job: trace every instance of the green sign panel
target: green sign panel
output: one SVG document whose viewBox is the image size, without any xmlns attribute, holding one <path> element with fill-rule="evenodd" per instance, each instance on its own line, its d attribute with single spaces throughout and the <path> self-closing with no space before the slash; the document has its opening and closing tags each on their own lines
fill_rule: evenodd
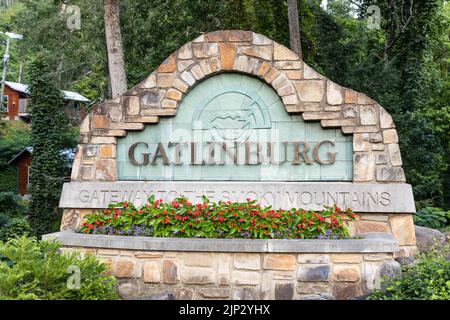
<svg viewBox="0 0 450 320">
<path fill-rule="evenodd" d="M 352 181 L 352 137 L 343 135 L 339 129 L 323 129 L 319 123 L 305 123 L 300 115 L 288 115 L 280 98 L 273 89 L 261 81 L 241 74 L 221 74 L 205 80 L 188 92 L 180 103 L 176 116 L 161 119 L 159 124 L 149 125 L 141 132 L 129 132 L 127 136 L 118 140 L 117 152 L 119 180 L 181 180 L 288 181 Z"/>
</svg>

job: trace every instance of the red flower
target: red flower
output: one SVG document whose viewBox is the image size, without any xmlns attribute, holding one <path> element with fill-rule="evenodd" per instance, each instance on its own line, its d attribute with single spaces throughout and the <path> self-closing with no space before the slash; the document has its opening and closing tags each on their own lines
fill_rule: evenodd
<svg viewBox="0 0 450 320">
<path fill-rule="evenodd" d="M 124 202 L 123 205 L 126 209 L 128 207 L 128 203 L 126 202 Z"/>
</svg>

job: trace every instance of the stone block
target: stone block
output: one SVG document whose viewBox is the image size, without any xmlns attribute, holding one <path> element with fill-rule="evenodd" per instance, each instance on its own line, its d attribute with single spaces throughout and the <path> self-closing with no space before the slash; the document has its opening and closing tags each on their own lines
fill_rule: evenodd
<svg viewBox="0 0 450 320">
<path fill-rule="evenodd" d="M 388 144 L 388 150 L 389 154 L 390 162 L 392 166 L 401 166 L 402 164 L 402 160 L 399 145 L 397 144 Z"/>
<path fill-rule="evenodd" d="M 247 42 L 252 41 L 253 37 L 253 33 L 249 31 L 235 30 L 230 30 L 228 33 L 228 40 L 232 42 Z"/>
<path fill-rule="evenodd" d="M 327 255 L 319 254 L 299 254 L 297 258 L 297 262 L 303 264 L 325 264 L 329 263 L 330 259 L 331 258 Z"/>
<path fill-rule="evenodd" d="M 298 70 L 294 70 L 296 71 L 287 71 L 285 72 L 288 78 L 292 80 L 300 80 L 302 77 L 302 72 Z"/>
<path fill-rule="evenodd" d="M 192 52 L 191 43 L 190 43 L 183 45 L 178 51 L 178 58 L 181 59 L 191 59 L 193 56 Z"/>
<path fill-rule="evenodd" d="M 360 272 L 358 267 L 356 266 L 347 266 L 335 265 L 333 268 L 333 281 L 355 282 L 360 280 Z"/>
<path fill-rule="evenodd" d="M 176 59 L 175 55 L 170 55 L 169 57 L 165 59 L 161 65 L 157 69 L 159 73 L 170 73 L 176 71 Z"/>
<path fill-rule="evenodd" d="M 253 270 L 259 270 L 261 267 L 260 254 L 242 253 L 235 253 L 234 256 L 234 266 L 236 269 Z"/>
<path fill-rule="evenodd" d="M 101 158 L 108 158 L 115 157 L 115 146 L 113 145 L 101 145 L 99 149 L 99 154 Z"/>
<path fill-rule="evenodd" d="M 195 60 L 178 60 L 177 63 L 177 70 L 180 72 L 184 71 L 184 70 L 190 66 L 195 63 Z"/>
<path fill-rule="evenodd" d="M 290 83 L 288 83 L 286 84 L 277 90 L 278 95 L 282 97 L 285 96 L 294 95 L 296 91 L 295 90 L 294 86 Z"/>
<path fill-rule="evenodd" d="M 165 90 L 157 89 L 152 89 L 141 92 L 140 96 L 140 100 L 144 108 L 145 107 L 159 107 L 164 96 L 166 92 Z"/>
<path fill-rule="evenodd" d="M 82 180 L 92 180 L 94 176 L 94 170 L 92 165 L 82 165 L 80 171 L 80 176 Z"/>
<path fill-rule="evenodd" d="M 215 283 L 216 273 L 212 268 L 200 267 L 185 267 L 181 275 L 181 279 L 184 284 L 193 284 L 202 285 L 211 284 Z"/>
<path fill-rule="evenodd" d="M 101 159 L 96 161 L 96 166 L 95 177 L 97 180 L 112 181 L 116 180 L 116 161 L 112 159 Z"/>
<path fill-rule="evenodd" d="M 266 74 L 264 77 L 267 83 L 271 83 L 274 80 L 280 75 L 280 72 L 274 68 L 270 68 L 270 69 Z"/>
<path fill-rule="evenodd" d="M 341 282 L 337 282 L 333 284 L 333 285 L 332 293 L 335 298 L 339 300 L 345 300 L 354 297 L 361 296 L 363 293 L 360 284 Z"/>
<path fill-rule="evenodd" d="M 405 177 L 403 169 L 401 167 L 381 166 L 377 166 L 376 175 L 377 181 L 384 182 L 405 182 Z"/>
<path fill-rule="evenodd" d="M 376 125 L 378 122 L 378 111 L 377 111 L 375 106 L 369 105 L 364 105 L 360 107 L 360 117 L 361 125 Z"/>
<path fill-rule="evenodd" d="M 268 45 L 266 46 L 258 46 L 240 47 L 239 49 L 239 53 L 254 57 L 260 58 L 264 60 L 271 61 L 272 59 L 272 46 Z"/>
<path fill-rule="evenodd" d="M 353 90 L 349 89 L 346 89 L 345 92 L 344 102 L 350 104 L 355 104 L 357 101 L 357 92 Z"/>
<path fill-rule="evenodd" d="M 284 73 L 282 73 L 272 81 L 272 85 L 275 90 L 277 90 L 285 85 L 290 83 L 289 79 L 287 77 Z"/>
<path fill-rule="evenodd" d="M 373 154 L 367 153 L 356 153 L 353 157 L 354 174 L 353 179 L 355 181 L 370 181 L 374 179 L 375 167 L 375 158 Z"/>
<path fill-rule="evenodd" d="M 214 267 L 216 263 L 214 254 L 212 253 L 187 253 L 183 254 L 183 259 L 184 263 L 186 266 L 199 267 Z"/>
<path fill-rule="evenodd" d="M 340 86 L 329 80 L 327 82 L 327 100 L 328 104 L 333 105 L 338 105 L 343 104 L 344 100 L 342 89 Z"/>
<path fill-rule="evenodd" d="M 300 70 L 302 66 L 302 65 L 301 61 L 277 61 L 275 62 L 274 63 L 274 68 L 276 68 L 280 70 Z"/>
<path fill-rule="evenodd" d="M 294 284 L 292 283 L 276 283 L 275 286 L 275 292 L 274 297 L 275 295 L 275 300 L 292 300 L 294 296 Z"/>
<path fill-rule="evenodd" d="M 182 94 L 181 92 L 175 89 L 169 89 L 166 94 L 165 97 L 177 101 L 181 100 Z"/>
<path fill-rule="evenodd" d="M 351 264 L 360 263 L 362 260 L 362 256 L 359 254 L 354 254 L 345 253 L 341 254 L 335 254 L 331 255 L 331 261 L 334 263 L 353 263 Z"/>
<path fill-rule="evenodd" d="M 370 145 L 369 138 L 369 133 L 354 133 L 353 136 L 353 151 L 362 152 L 366 152 L 370 151 L 369 149 Z"/>
<path fill-rule="evenodd" d="M 232 299 L 235 300 L 258 300 L 259 298 L 259 293 L 258 289 L 254 288 L 234 288 L 232 294 Z"/>
<path fill-rule="evenodd" d="M 114 274 L 114 264 L 112 259 L 110 258 L 99 258 L 100 261 L 106 266 L 106 270 L 103 273 L 104 275 L 109 276 L 113 276 Z"/>
<path fill-rule="evenodd" d="M 152 88 L 156 87 L 156 73 L 153 73 L 151 74 L 141 82 L 140 87 L 143 88 Z"/>
<path fill-rule="evenodd" d="M 196 81 L 192 74 L 188 71 L 184 71 L 181 75 L 181 79 L 185 82 L 190 86 L 192 86 Z"/>
<path fill-rule="evenodd" d="M 115 272 L 115 276 L 119 278 L 126 278 L 133 277 L 135 274 L 135 265 L 136 265 L 135 261 L 127 259 L 119 259 L 116 263 Z"/>
<path fill-rule="evenodd" d="M 343 108 L 343 114 L 344 118 L 355 118 L 358 116 L 359 112 L 359 108 L 358 108 L 355 106 L 349 105 L 345 105 Z"/>
<path fill-rule="evenodd" d="M 297 286 L 296 291 L 301 294 L 320 294 L 324 293 L 328 294 L 331 293 L 331 283 L 327 282 L 298 282 Z"/>
<path fill-rule="evenodd" d="M 198 58 L 208 58 L 208 57 L 217 55 L 218 51 L 219 51 L 217 43 L 195 43 L 191 46 L 193 47 L 194 56 Z"/>
<path fill-rule="evenodd" d="M 179 80 L 178 78 L 174 80 L 172 84 L 173 87 L 185 93 L 188 89 L 189 88 L 187 84 L 180 79 Z"/>
<path fill-rule="evenodd" d="M 398 138 L 397 131 L 394 129 L 383 130 L 383 141 L 385 144 L 389 144 L 398 143 Z"/>
<path fill-rule="evenodd" d="M 173 80 L 176 78 L 177 74 L 176 72 L 172 73 L 168 73 L 158 74 L 157 79 L 157 81 L 158 87 L 163 88 L 167 88 L 171 87 Z"/>
<path fill-rule="evenodd" d="M 299 267 L 298 271 L 297 280 L 300 281 L 328 281 L 329 279 L 330 267 L 329 265 L 323 265 L 319 266 L 312 266 L 308 267 L 304 266 Z"/>
<path fill-rule="evenodd" d="M 118 292 L 119 296 L 123 299 L 131 299 L 139 295 L 139 288 L 138 284 L 134 281 L 130 282 L 127 282 L 119 284 L 118 288 Z"/>
<path fill-rule="evenodd" d="M 268 254 L 264 256 L 263 267 L 264 269 L 273 270 L 295 270 L 296 264 L 296 260 L 294 255 L 286 254 Z"/>
<path fill-rule="evenodd" d="M 282 100 L 285 106 L 286 105 L 296 105 L 298 103 L 297 94 L 291 94 L 293 95 L 283 96 L 282 95 Z"/>
<path fill-rule="evenodd" d="M 257 33 L 253 33 L 253 44 L 256 45 L 268 45 L 272 43 L 272 40 L 271 40 L 267 37 L 263 35 Z"/>
<path fill-rule="evenodd" d="M 295 86 L 299 95 L 300 101 L 315 102 L 319 102 L 323 100 L 325 87 L 324 86 L 324 82 L 321 80 L 309 80 L 305 81 L 296 81 Z"/>
<path fill-rule="evenodd" d="M 358 221 L 357 224 L 357 234 L 362 234 L 372 232 L 389 232 L 389 227 L 387 223 L 386 222 L 368 221 Z"/>
<path fill-rule="evenodd" d="M 156 262 L 147 262 L 144 264 L 143 271 L 143 281 L 147 283 L 159 283 L 161 280 L 161 276 L 159 264 Z"/>
<path fill-rule="evenodd" d="M 325 79 L 323 76 L 318 73 L 313 69 L 310 67 L 305 63 L 303 63 L 303 70 L 304 68 L 303 77 L 305 79 Z"/>
<path fill-rule="evenodd" d="M 231 292 L 229 288 L 201 288 L 199 291 L 200 295 L 201 295 L 206 298 L 220 299 L 229 298 L 231 294 Z"/>
<path fill-rule="evenodd" d="M 233 69 L 235 57 L 237 52 L 237 48 L 235 44 L 225 43 L 221 43 L 219 47 L 220 53 L 220 60 L 222 68 L 222 69 L 227 70 L 231 70 Z"/>
<path fill-rule="evenodd" d="M 178 278 L 177 277 L 177 266 L 173 261 L 169 260 L 164 260 L 163 265 L 163 282 L 167 284 L 173 284 L 177 283 Z"/>
<path fill-rule="evenodd" d="M 208 60 L 204 60 L 200 62 L 199 65 L 204 75 L 208 75 L 212 73 L 213 71 L 210 65 Z"/>
<path fill-rule="evenodd" d="M 263 77 L 265 76 L 270 69 L 271 67 L 270 63 L 264 62 L 262 62 L 257 72 L 257 75 Z"/>
<path fill-rule="evenodd" d="M 169 99 L 163 99 L 161 104 L 162 108 L 167 109 L 176 109 L 177 105 L 177 101 Z"/>
<path fill-rule="evenodd" d="M 274 43 L 274 60 L 299 60 L 299 56 L 294 52 L 287 48 L 282 45 L 278 44 L 279 43 Z"/>
<path fill-rule="evenodd" d="M 261 281 L 261 277 L 259 273 L 258 272 L 242 271 L 236 271 L 232 272 L 232 283 L 235 285 L 259 285 Z"/>
<path fill-rule="evenodd" d="M 383 129 L 391 128 L 395 128 L 395 125 L 393 121 L 392 117 L 384 108 L 380 107 L 379 106 L 380 114 L 380 127 Z"/>
<path fill-rule="evenodd" d="M 95 129 L 106 129 L 109 127 L 109 123 L 108 116 L 102 115 L 92 115 L 92 128 Z"/>
<path fill-rule="evenodd" d="M 247 72 L 248 70 L 249 62 L 249 58 L 245 56 L 239 56 L 235 59 L 235 63 L 233 67 L 235 69 L 243 72 Z"/>
<path fill-rule="evenodd" d="M 198 80 L 202 79 L 205 75 L 199 64 L 192 66 L 191 70 L 190 70 L 195 79 Z"/>
<path fill-rule="evenodd" d="M 390 224 L 393 236 L 399 241 L 399 245 L 414 245 L 416 244 L 414 224 L 411 214 L 401 214 L 397 215 L 392 215 L 389 220 L 390 220 Z"/>
</svg>

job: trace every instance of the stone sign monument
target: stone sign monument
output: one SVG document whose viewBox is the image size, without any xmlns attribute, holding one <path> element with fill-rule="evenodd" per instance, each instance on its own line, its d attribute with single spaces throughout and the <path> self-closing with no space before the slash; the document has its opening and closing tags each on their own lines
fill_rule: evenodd
<svg viewBox="0 0 450 320">
<path fill-rule="evenodd" d="M 391 233 L 398 244 L 395 255 L 410 255 L 416 250 L 412 214 L 415 210 L 411 186 L 406 184 L 395 125 L 389 113 L 375 101 L 363 94 L 340 86 L 311 69 L 292 51 L 262 35 L 245 31 L 218 31 L 202 35 L 172 54 L 144 80 L 118 98 L 97 104 L 81 124 L 79 143 L 72 171 L 72 181 L 64 185 L 60 205 L 65 210 L 60 230 L 74 230 L 80 226 L 84 215 L 111 203 L 127 200 L 138 205 L 144 204 L 151 193 L 167 201 L 182 195 L 197 203 L 203 195 L 213 200 L 243 201 L 248 198 L 256 199 L 264 205 L 288 209 L 293 207 L 321 210 L 324 205 L 350 207 L 359 217 L 349 228 L 353 236 L 373 232 Z"/>
</svg>

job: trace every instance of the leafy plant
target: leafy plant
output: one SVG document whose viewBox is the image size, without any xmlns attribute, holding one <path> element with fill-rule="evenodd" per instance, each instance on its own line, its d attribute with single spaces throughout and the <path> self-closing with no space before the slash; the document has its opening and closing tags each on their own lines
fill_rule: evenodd
<svg viewBox="0 0 450 320">
<path fill-rule="evenodd" d="M 27 204 L 22 200 L 20 196 L 12 192 L 0 192 L 0 213 L 9 216 L 10 218 L 17 217 L 22 217 L 27 214 L 28 208 Z"/>
<path fill-rule="evenodd" d="M 0 231 L 0 240 L 5 241 L 15 238 L 23 236 L 31 236 L 32 234 L 32 230 L 29 224 L 26 219 L 22 218 L 14 218 L 9 221 Z"/>
<path fill-rule="evenodd" d="M 444 227 L 450 223 L 450 211 L 445 211 L 440 208 L 432 207 L 425 207 L 414 214 L 413 217 L 414 223 L 420 226 L 432 228 L 437 229 Z"/>
<path fill-rule="evenodd" d="M 285 239 L 304 238 L 345 238 L 349 236 L 346 223 L 356 217 L 350 209 L 342 210 L 337 207 L 327 207 L 319 213 L 294 208 L 289 210 L 274 210 L 269 207 L 262 207 L 254 200 L 241 203 L 224 202 L 212 203 L 204 196 L 203 202 L 194 205 L 185 198 L 178 198 L 171 202 L 165 203 L 161 200 L 155 200 L 153 194 L 149 199 L 149 203 L 139 208 L 128 202 L 123 202 L 109 205 L 108 209 L 99 211 L 93 214 L 87 215 L 80 232 L 92 234 L 128 235 L 133 236 L 217 238 Z"/>
<path fill-rule="evenodd" d="M 79 252 L 59 253 L 60 244 L 56 242 L 38 241 L 34 238 L 28 238 L 22 237 L 13 239 L 6 243 L 0 242 L 0 253 L 3 257 L 0 261 L 0 299 L 74 299 L 78 300 L 87 299 L 117 299 L 114 277 L 103 275 L 107 267 L 94 256 L 88 255 L 83 256 Z M 80 277 L 79 286 L 75 278 L 78 273 Z"/>
<path fill-rule="evenodd" d="M 370 300 L 414 300 L 420 299 L 427 300 L 450 300 L 450 247 L 447 246 L 440 250 L 436 245 L 430 252 L 424 253 L 417 257 L 418 262 L 409 266 L 404 266 L 402 272 L 402 276 L 384 282 L 385 290 L 375 290 L 369 297 Z"/>
</svg>

